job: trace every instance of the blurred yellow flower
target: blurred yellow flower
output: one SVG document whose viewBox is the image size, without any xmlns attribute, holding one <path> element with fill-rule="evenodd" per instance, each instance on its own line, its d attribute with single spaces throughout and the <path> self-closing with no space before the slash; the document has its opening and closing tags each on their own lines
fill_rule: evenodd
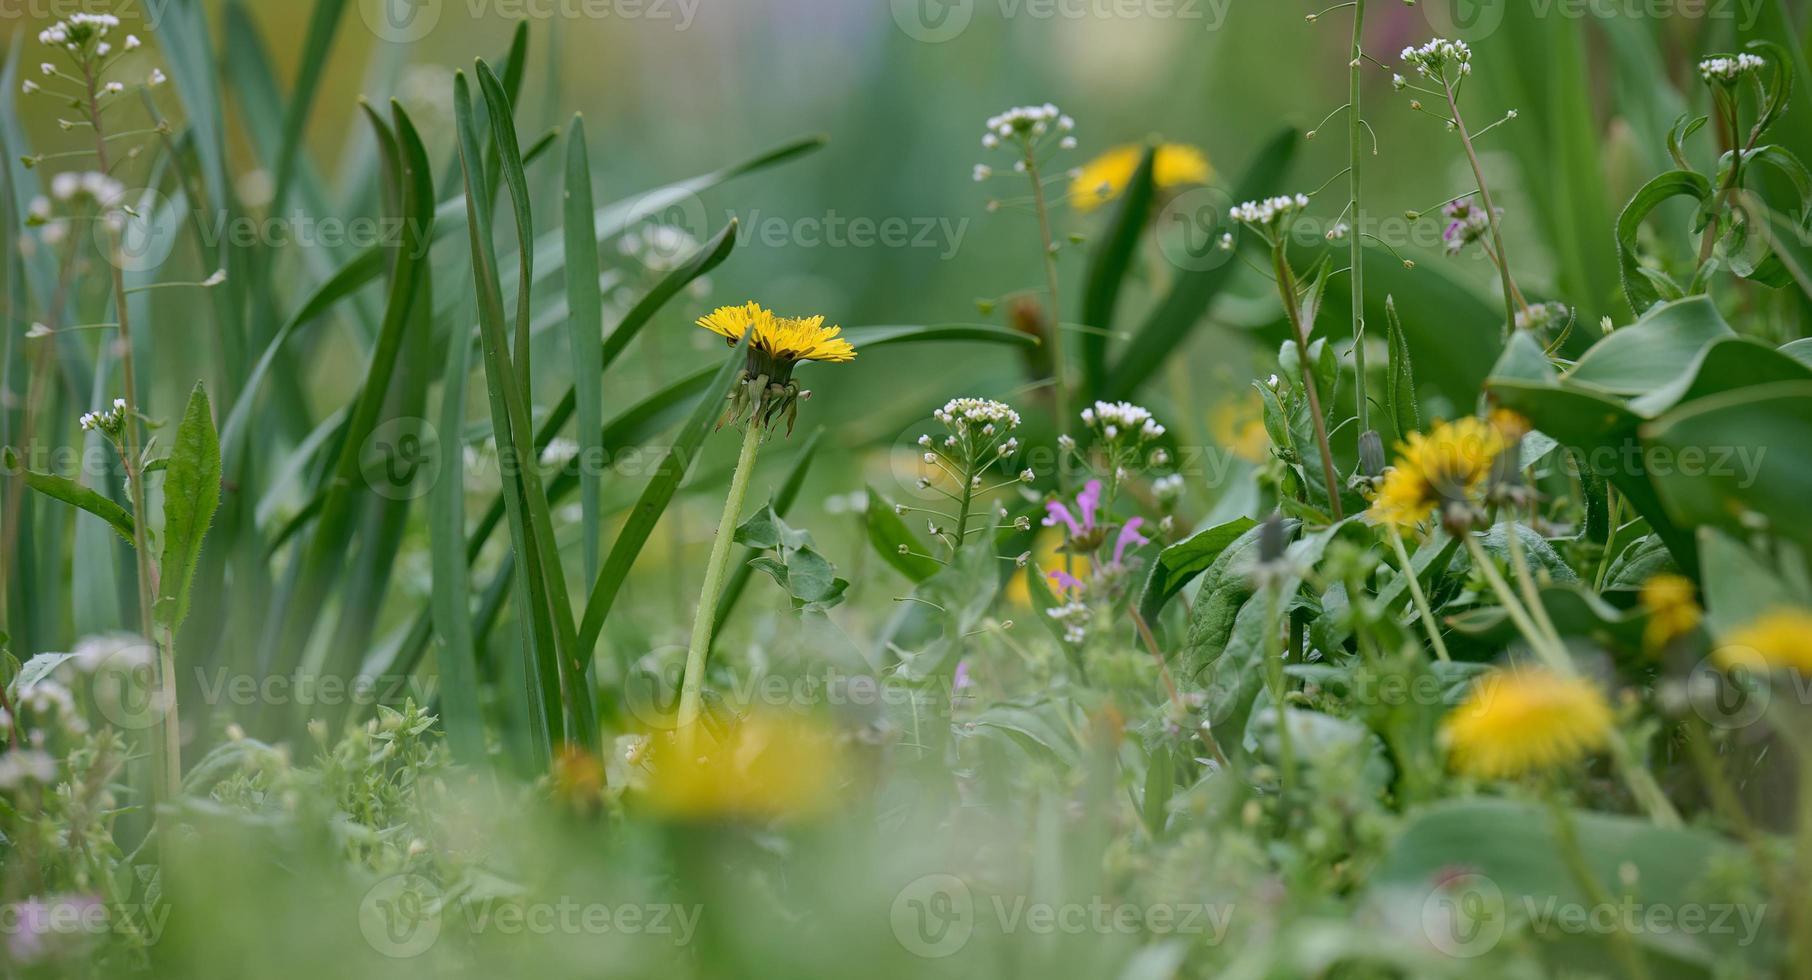
<svg viewBox="0 0 1812 980">
<path fill-rule="evenodd" d="M 1611 711 L 1600 691 L 1589 681 L 1531 668 L 1493 671 L 1475 683 L 1465 702 L 1454 709 L 1444 721 L 1442 733 L 1454 769 L 1482 779 L 1505 779 L 1569 764 L 1606 745 L 1612 736 L 1613 722 Z"/>
<path fill-rule="evenodd" d="M 1031 609 L 1030 576 L 1044 574 L 1060 569 L 1067 571 L 1078 579 L 1086 580 L 1090 563 L 1087 556 L 1063 551 L 1064 537 L 1060 528 L 1043 528 L 1035 535 L 1030 560 L 1025 568 L 1017 571 L 1010 578 L 1006 587 L 1006 595 L 1011 602 L 1020 608 Z M 1071 590 L 1062 587 L 1047 577 L 1046 584 L 1061 602 Z"/>
<path fill-rule="evenodd" d="M 1743 628 L 1727 636 L 1716 654 L 1719 663 L 1726 667 L 1750 666 L 1757 655 L 1770 670 L 1790 669 L 1805 675 L 1812 675 L 1812 612 L 1802 609 L 1783 609 L 1770 611 Z"/>
<path fill-rule="evenodd" d="M 553 796 L 558 800 L 582 811 L 592 812 L 601 807 L 607 782 L 606 771 L 601 759 L 582 748 L 570 745 L 563 748 L 554 760 L 550 775 Z"/>
<path fill-rule="evenodd" d="M 1370 512 L 1375 520 L 1401 527 L 1417 526 L 1447 502 L 1472 502 L 1489 476 L 1498 453 L 1505 449 L 1505 433 L 1498 427 L 1470 415 L 1451 423 L 1438 423 L 1429 434 L 1413 433 L 1398 448 L 1397 464 L 1386 472 Z"/>
<path fill-rule="evenodd" d="M 831 808 L 845 775 L 843 753 L 832 732 L 807 718 L 773 713 L 744 717 L 719 741 L 702 725 L 694 732 L 679 731 L 657 735 L 647 758 L 649 772 L 642 797 L 654 810 L 668 816 L 687 820 L 736 819 L 761 820 L 811 816 Z M 691 754 L 683 748 L 691 743 Z"/>
<path fill-rule="evenodd" d="M 1110 149 L 1081 167 L 1070 188 L 1070 203 L 1079 211 L 1090 211 L 1121 194 L 1136 172 L 1145 148 L 1138 144 L 1126 144 Z M 1206 183 L 1213 173 L 1210 162 L 1198 148 L 1184 144 L 1164 144 L 1158 147 L 1153 166 L 1153 182 L 1161 189 Z"/>
<path fill-rule="evenodd" d="M 1676 574 L 1664 573 L 1650 577 L 1643 585 L 1640 594 L 1641 605 L 1648 613 L 1649 617 L 1644 633 L 1644 648 L 1651 652 L 1658 652 L 1678 637 L 1694 630 L 1701 621 L 1702 611 L 1695 598 L 1695 589 L 1690 581 Z"/>
<path fill-rule="evenodd" d="M 1212 409 L 1209 416 L 1209 431 L 1219 445 L 1240 459 L 1256 464 L 1265 462 L 1269 455 L 1270 439 L 1264 425 L 1262 404 L 1256 392 L 1248 391 L 1246 395 L 1221 402 Z"/>
<path fill-rule="evenodd" d="M 824 317 L 781 317 L 752 301 L 744 305 L 721 307 L 696 321 L 698 325 L 722 336 L 733 346 L 748 331 L 753 330 L 751 345 L 754 350 L 778 362 L 789 365 L 800 360 L 847 362 L 855 357 L 854 347 L 840 336 L 840 326 L 824 327 Z"/>
</svg>

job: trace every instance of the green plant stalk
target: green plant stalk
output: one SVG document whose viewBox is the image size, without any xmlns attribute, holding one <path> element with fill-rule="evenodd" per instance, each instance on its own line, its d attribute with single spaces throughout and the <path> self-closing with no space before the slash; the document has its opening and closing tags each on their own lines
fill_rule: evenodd
<svg viewBox="0 0 1812 980">
<path fill-rule="evenodd" d="M 1303 322 L 1301 308 L 1297 301 L 1295 279 L 1287 258 L 1282 237 L 1272 243 L 1273 261 L 1279 292 L 1296 340 L 1303 383 L 1308 400 L 1332 514 L 1336 522 L 1345 518 L 1339 492 L 1339 482 L 1331 453 L 1325 420 L 1309 354 L 1308 325 Z"/>
<path fill-rule="evenodd" d="M 749 419 L 718 527 L 713 541 L 695 614 L 683 677 L 677 721 L 682 738 L 689 745 L 696 731 L 701 702 L 703 677 L 707 654 L 710 648 L 716 609 L 726 574 L 731 548 L 762 438 L 762 402 L 767 383 L 765 376 L 747 383 L 756 393 L 754 411 Z"/>
<path fill-rule="evenodd" d="M 1349 67 L 1349 198 L 1354 224 L 1350 237 L 1349 254 L 1357 425 L 1361 433 L 1370 431 L 1365 341 L 1363 258 L 1361 240 L 1361 165 L 1364 122 L 1361 113 L 1363 52 L 1362 39 L 1367 0 L 1354 0 L 1351 52 Z"/>
<path fill-rule="evenodd" d="M 1495 249 L 1493 257 L 1500 274 L 1506 317 L 1503 336 L 1507 339 L 1514 328 L 1518 292 L 1512 278 L 1495 207 L 1470 133 L 1458 108 L 1455 90 L 1443 70 L 1441 80 L 1452 118 L 1474 174 L 1482 205 L 1485 211 Z"/>
<path fill-rule="evenodd" d="M 1564 644 L 1541 599 L 1531 570 L 1525 557 L 1520 538 L 1514 520 L 1506 524 L 1506 538 L 1512 568 L 1532 619 L 1557 650 L 1565 650 Z"/>
<path fill-rule="evenodd" d="M 1296 761 L 1288 725 L 1284 691 L 1283 638 L 1278 629 L 1278 588 L 1273 583 L 1266 583 L 1266 610 L 1263 644 L 1265 660 L 1265 683 L 1275 709 L 1279 746 L 1280 776 L 1280 797 L 1287 801 L 1296 782 Z"/>
<path fill-rule="evenodd" d="M 1591 869 L 1578 841 L 1577 831 L 1570 811 L 1551 787 L 1547 795 L 1554 824 L 1554 832 L 1562 859 L 1576 883 L 1585 893 L 1588 901 L 1595 907 L 1611 907 L 1616 903 Z M 1649 975 L 1642 950 L 1637 947 L 1631 934 L 1619 925 L 1608 932 L 1614 954 L 1631 980 L 1648 980 Z"/>
<path fill-rule="evenodd" d="M 1399 530 L 1392 524 L 1388 530 L 1393 549 L 1402 566 L 1406 584 L 1428 637 L 1440 661 L 1449 662 L 1451 657 L 1437 626 L 1429 603 L 1420 583 L 1412 561 L 1402 540 Z"/>
<path fill-rule="evenodd" d="M 173 644 L 158 643 L 154 616 L 155 572 L 152 565 L 147 527 L 148 513 L 141 460 L 142 447 L 138 421 L 139 405 L 128 302 L 120 256 L 110 256 L 112 287 L 118 325 L 123 398 L 125 406 L 121 437 L 121 454 L 134 513 L 134 546 L 141 635 L 158 650 L 158 684 L 161 690 L 162 710 L 155 759 L 154 804 L 175 798 L 180 792 L 181 774 L 179 717 L 175 685 L 176 669 Z M 98 171 L 112 173 L 103 115 L 99 104 L 98 77 L 91 61 L 84 64 L 86 107 L 94 134 Z"/>
<path fill-rule="evenodd" d="M 1060 309 L 1060 289 L 1049 212 L 1034 151 L 1028 142 L 1025 155 L 1026 170 L 1032 184 L 1035 209 L 1038 218 L 1041 240 L 1041 256 L 1049 295 L 1050 315 L 1049 339 L 1051 343 L 1053 406 L 1057 431 L 1062 434 L 1070 421 L 1070 411 L 1067 361 L 1064 350 Z M 1067 494 L 1069 484 L 1067 459 L 1060 454 L 1057 463 L 1057 474 L 1060 493 Z"/>
</svg>

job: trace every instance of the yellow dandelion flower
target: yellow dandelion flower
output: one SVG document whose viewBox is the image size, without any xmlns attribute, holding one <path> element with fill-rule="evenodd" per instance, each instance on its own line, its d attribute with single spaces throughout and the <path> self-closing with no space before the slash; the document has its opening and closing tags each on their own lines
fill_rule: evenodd
<svg viewBox="0 0 1812 980">
<path fill-rule="evenodd" d="M 1690 581 L 1679 575 L 1664 573 L 1650 577 L 1643 585 L 1640 594 L 1640 604 L 1650 614 L 1644 633 L 1644 647 L 1651 652 L 1660 651 L 1676 638 L 1694 630 L 1701 621 L 1702 611 L 1695 598 L 1695 589 Z"/>
<path fill-rule="evenodd" d="M 1473 502 L 1491 473 L 1494 461 L 1506 444 L 1504 431 L 1480 419 L 1468 416 L 1451 423 L 1437 425 L 1429 434 L 1413 433 L 1398 447 L 1399 457 L 1395 466 L 1386 472 L 1371 510 L 1374 520 L 1406 528 L 1418 525 L 1445 504 Z"/>
<path fill-rule="evenodd" d="M 840 326 L 825 327 L 823 316 L 799 317 L 779 316 L 752 301 L 743 305 L 721 307 L 696 321 L 697 325 L 724 337 L 732 347 L 748 332 L 752 332 L 750 343 L 751 371 L 761 368 L 774 381 L 783 382 L 790 377 L 792 366 L 799 361 L 809 360 L 839 363 L 852 360 L 856 354 L 854 347 L 842 336 Z"/>
<path fill-rule="evenodd" d="M 805 817 L 824 812 L 833 805 L 846 773 L 842 751 L 832 732 L 807 719 L 776 714 L 755 714 L 738 722 L 721 742 L 704 730 L 659 735 L 647 757 L 650 770 L 642 797 L 653 810 L 670 817 L 687 820 L 737 819 L 760 820 Z"/>
<path fill-rule="evenodd" d="M 1613 734 L 1613 720 L 1610 707 L 1596 686 L 1587 680 L 1562 676 L 1540 669 L 1497 670 L 1477 681 L 1465 701 L 1450 713 L 1443 724 L 1442 739 L 1449 749 L 1451 765 L 1458 771 L 1484 779 L 1509 779 L 1531 772 L 1565 766 L 1607 745 Z"/>
<path fill-rule="evenodd" d="M 1754 666 L 1757 658 L 1770 669 L 1795 671 L 1812 677 L 1812 611 L 1782 608 L 1773 610 L 1726 637 L 1724 645 L 1716 652 L 1717 659 L 1724 667 Z"/>
<path fill-rule="evenodd" d="M 1270 438 L 1264 426 L 1261 401 L 1256 393 L 1249 391 L 1245 394 L 1219 403 L 1211 411 L 1208 422 L 1210 433 L 1218 445 L 1226 449 L 1238 458 L 1255 464 L 1265 462 L 1270 456 Z"/>
<path fill-rule="evenodd" d="M 1112 148 L 1084 165 L 1072 182 L 1069 195 L 1072 206 L 1079 211 L 1089 212 L 1122 193 L 1136 172 L 1145 148 L 1137 144 L 1126 144 Z M 1210 162 L 1198 148 L 1184 144 L 1163 144 L 1158 149 L 1153 164 L 1153 182 L 1160 189 L 1207 183 L 1213 172 Z"/>
</svg>

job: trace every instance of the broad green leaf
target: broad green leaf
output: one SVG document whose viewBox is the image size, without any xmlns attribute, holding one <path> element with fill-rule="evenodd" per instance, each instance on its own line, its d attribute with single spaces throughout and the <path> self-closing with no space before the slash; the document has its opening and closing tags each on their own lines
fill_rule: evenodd
<svg viewBox="0 0 1812 980">
<path fill-rule="evenodd" d="M 1152 564 L 1139 601 L 1140 614 L 1153 628 L 1164 605 L 1191 581 L 1204 572 L 1236 541 L 1257 525 L 1248 517 L 1240 517 L 1228 522 L 1205 529 L 1182 541 L 1164 548 Z"/>
<path fill-rule="evenodd" d="M 1398 441 L 1406 439 L 1410 433 L 1419 431 L 1421 426 L 1410 348 L 1397 313 L 1394 297 L 1386 297 L 1388 360 L 1386 390 L 1386 408 L 1395 428 Z"/>
<path fill-rule="evenodd" d="M 192 391 L 186 410 L 176 430 L 164 479 L 164 511 L 163 546 L 155 610 L 160 624 L 174 632 L 188 613 L 190 588 L 204 540 L 219 502 L 222 476 L 220 451 L 210 403 L 203 386 L 198 383 Z"/>
<path fill-rule="evenodd" d="M 1695 296 L 1654 308 L 1630 326 L 1615 331 L 1588 350 L 1562 378 L 1566 383 L 1610 394 L 1630 396 L 1646 393 L 1676 378 L 1709 343 L 1734 335 L 1708 296 Z"/>
<path fill-rule="evenodd" d="M 1665 472 L 1655 468 L 1654 480 L 1670 514 L 1683 526 L 1710 525 L 1743 534 L 1746 514 L 1765 518 L 1774 532 L 1812 546 L 1812 531 L 1803 518 L 1806 501 L 1812 500 L 1812 459 L 1803 450 L 1812 443 L 1812 381 L 1786 381 L 1746 387 L 1686 403 L 1641 428 L 1644 443 L 1658 457 L 1669 461 Z"/>
</svg>

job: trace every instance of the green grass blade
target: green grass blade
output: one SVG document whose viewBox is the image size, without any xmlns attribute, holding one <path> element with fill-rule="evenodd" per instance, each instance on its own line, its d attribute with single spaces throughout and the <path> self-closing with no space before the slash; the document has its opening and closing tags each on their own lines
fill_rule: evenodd
<svg viewBox="0 0 1812 980">
<path fill-rule="evenodd" d="M 590 167 L 582 116 L 575 116 L 569 128 L 563 201 L 569 338 L 573 362 L 580 367 L 575 371 L 574 388 L 577 410 L 578 442 L 580 459 L 597 457 L 601 448 L 596 441 L 602 432 L 603 390 L 601 374 L 586 369 L 589 365 L 602 362 L 602 292 L 600 287 L 598 245 L 589 220 L 594 209 Z M 601 531 L 600 518 L 602 475 L 589 467 L 580 475 L 583 568 L 587 580 L 595 579 L 601 559 Z"/>
<path fill-rule="evenodd" d="M 441 470 L 429 498 L 429 530 L 432 575 L 430 613 L 434 633 L 441 637 L 436 656 L 440 679 L 442 722 L 454 758 L 471 765 L 484 759 L 484 745 L 478 685 L 477 664 L 469 605 L 470 581 L 467 559 L 461 546 L 465 538 L 464 455 L 457 435 L 463 430 L 470 346 L 458 335 L 449 342 L 439 412 Z M 463 316 L 453 322 L 464 324 Z"/>
<path fill-rule="evenodd" d="M 1155 194 L 1153 176 L 1157 148 L 1148 146 L 1127 186 L 1098 248 L 1091 253 L 1086 275 L 1080 321 L 1092 329 L 1082 334 L 1080 342 L 1087 395 L 1091 396 L 1100 391 L 1107 379 L 1108 340 L 1113 324 L 1115 308 L 1127 274 L 1137 253 L 1140 236 L 1147 224 Z"/>
<path fill-rule="evenodd" d="M 346 0 L 317 0 L 304 42 L 298 76 L 285 110 L 281 140 L 276 161 L 276 174 L 271 207 L 274 212 L 281 212 L 296 170 L 296 161 L 303 135 L 343 12 Z"/>
<path fill-rule="evenodd" d="M 533 750 L 541 766 L 551 763 L 555 743 L 566 731 L 561 693 L 561 670 L 552 619 L 531 536 L 523 477 L 537 466 L 537 456 L 515 450 L 527 441 L 514 435 L 527 427 L 503 328 L 503 302 L 493 245 L 490 207 L 469 86 L 462 71 L 455 74 L 455 112 L 469 219 L 467 225 L 471 246 L 486 383 L 494 435 L 500 454 L 512 450 L 519 463 L 502 474 L 503 493 L 514 552 L 530 572 L 517 578 L 516 600 L 520 616 L 527 623 L 525 673 L 527 678 Z"/>
<path fill-rule="evenodd" d="M 553 618 L 560 673 L 570 721 L 569 738 L 575 737 L 581 745 L 592 746 L 599 737 L 587 673 L 573 653 L 574 628 L 571 604 L 556 537 L 533 443 L 533 419 L 527 405 L 533 391 L 531 364 L 532 314 L 532 288 L 518 288 L 514 358 L 517 384 L 514 396 L 505 388 L 506 407 L 510 410 L 517 458 L 526 463 L 519 467 L 531 535 Z M 533 284 L 533 224 L 528 186 L 515 130 L 513 107 L 502 83 L 481 58 L 474 69 L 493 121 L 492 140 L 498 151 L 504 181 L 510 192 L 519 244 L 518 283 Z"/>
</svg>

